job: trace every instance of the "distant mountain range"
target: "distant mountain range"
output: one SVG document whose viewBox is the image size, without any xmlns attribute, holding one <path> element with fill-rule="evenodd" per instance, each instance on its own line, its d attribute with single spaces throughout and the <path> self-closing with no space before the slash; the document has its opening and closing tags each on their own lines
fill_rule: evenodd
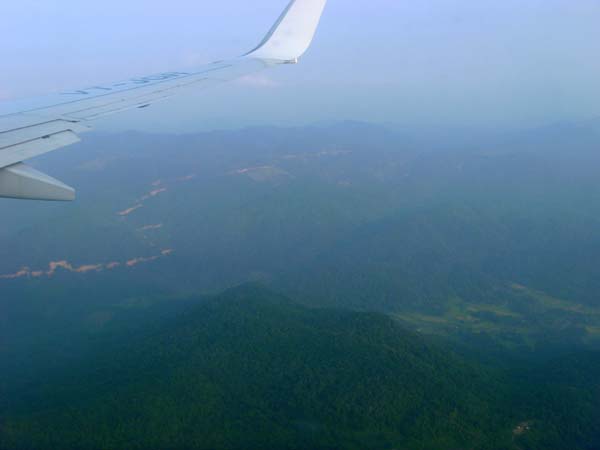
<svg viewBox="0 0 600 450">
<path fill-rule="evenodd" d="M 48 297 L 55 287 L 66 293 L 84 277 L 86 285 L 103 291 L 124 281 L 160 292 L 180 294 L 216 292 L 247 281 L 260 281 L 308 303 L 392 313 L 414 329 L 456 338 L 468 345 L 493 342 L 499 351 L 508 348 L 518 352 L 597 347 L 600 342 L 600 263 L 600 185 L 596 170 L 600 163 L 600 136 L 596 122 L 546 127 L 470 144 L 448 141 L 443 149 L 386 128 L 352 121 L 302 128 L 259 128 L 178 136 L 131 133 L 92 136 L 85 143 L 38 160 L 43 169 L 79 187 L 79 201 L 73 205 L 3 202 L 0 211 L 5 220 L 0 235 L 0 296 L 13 306 Z"/>
</svg>

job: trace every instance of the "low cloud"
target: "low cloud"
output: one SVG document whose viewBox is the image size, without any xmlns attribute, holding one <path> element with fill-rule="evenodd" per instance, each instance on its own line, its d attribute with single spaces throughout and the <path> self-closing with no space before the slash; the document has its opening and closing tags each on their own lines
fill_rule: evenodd
<svg viewBox="0 0 600 450">
<path fill-rule="evenodd" d="M 283 170 L 273 166 L 259 166 L 255 167 L 251 167 L 234 170 L 229 174 L 238 175 L 244 175 L 256 182 L 263 182 L 276 180 L 281 178 L 292 177 L 291 174 Z"/>
<path fill-rule="evenodd" d="M 129 215 L 140 208 L 144 207 L 144 202 L 161 194 L 168 191 L 169 189 L 165 184 L 164 180 L 158 179 L 151 183 L 152 189 L 138 200 L 137 200 L 135 205 L 117 213 L 118 216 L 124 217 Z M 173 179 L 176 182 L 186 182 L 194 179 L 198 175 L 194 174 L 190 174 Z"/>
<path fill-rule="evenodd" d="M 73 267 L 69 262 L 62 260 L 64 261 L 49 262 L 49 271 L 45 273 L 49 277 L 53 276 L 59 268 L 68 271 L 76 273 L 86 273 L 94 271 L 100 271 L 104 269 L 104 265 L 100 264 L 90 265 L 85 265 L 78 267 Z"/>
<path fill-rule="evenodd" d="M 30 268 L 25 267 L 15 273 L 11 274 L 0 275 L 0 279 L 15 279 L 27 276 L 31 273 L 29 269 Z"/>
<path fill-rule="evenodd" d="M 148 231 L 160 229 L 164 226 L 163 225 L 162 223 L 160 224 L 150 225 L 146 225 L 138 229 L 140 231 Z"/>
<path fill-rule="evenodd" d="M 89 264 L 78 266 L 74 266 L 66 260 L 52 261 L 48 264 L 47 270 L 39 270 L 33 271 L 28 267 L 24 267 L 15 273 L 0 275 L 0 280 L 9 280 L 23 278 L 39 278 L 44 277 L 51 278 L 59 271 L 64 271 L 79 274 L 85 274 L 93 272 L 100 272 L 108 270 L 112 270 L 122 266 L 130 268 L 145 263 L 152 262 L 170 255 L 175 251 L 171 248 L 162 250 L 158 255 L 146 257 L 138 257 L 129 259 L 123 263 L 116 261 L 107 263 Z"/>
<path fill-rule="evenodd" d="M 145 195 L 140 199 L 140 203 L 154 197 L 158 196 L 158 195 L 167 191 L 168 189 L 165 187 L 161 187 L 163 188 L 158 188 L 151 191 Z"/>
<path fill-rule="evenodd" d="M 116 214 L 123 217 L 123 216 L 127 216 L 129 215 L 138 209 L 142 208 L 144 206 L 140 204 L 134 206 L 119 212 Z"/>
<path fill-rule="evenodd" d="M 130 260 L 129 260 L 124 264 L 128 267 L 132 267 L 137 265 L 143 263 L 151 262 L 156 260 L 161 256 L 152 256 L 150 257 L 142 257 L 134 258 Z"/>
</svg>

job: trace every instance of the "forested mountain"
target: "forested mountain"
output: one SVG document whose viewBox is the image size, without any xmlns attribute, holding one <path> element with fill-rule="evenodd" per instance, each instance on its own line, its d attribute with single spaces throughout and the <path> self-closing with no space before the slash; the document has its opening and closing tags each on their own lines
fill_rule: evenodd
<svg viewBox="0 0 600 450">
<path fill-rule="evenodd" d="M 94 425 L 104 430 L 89 446 L 116 446 L 161 421 L 170 437 L 184 426 L 209 431 L 196 441 L 236 448 L 245 436 L 256 446 L 331 446 L 338 440 L 346 448 L 425 448 L 596 449 L 600 332 L 600 126 L 597 122 L 558 125 L 515 133 L 468 136 L 463 133 L 411 135 L 380 126 L 350 122 L 298 128 L 259 128 L 178 136 L 131 133 L 91 135 L 84 143 L 35 160 L 39 168 L 79 188 L 79 200 L 72 205 L 2 201 L 0 209 L 0 402 L 5 446 L 27 446 L 27 436 L 47 445 L 53 438 L 67 447 Z M 206 398 L 212 411 L 228 428 L 216 428 L 208 415 L 190 419 L 196 401 L 176 403 L 187 396 L 189 386 L 191 399 Z M 248 282 L 258 282 L 306 307 L 301 307 L 265 292 L 216 294 Z M 162 446 L 157 434 L 145 433 L 139 444 Z M 139 423 L 118 408 L 137 407 Z M 285 392 L 290 403 L 282 406 L 272 400 Z M 268 435 L 258 424 L 267 422 L 276 434 Z M 365 382 L 351 385 L 345 371 Z M 350 383 L 336 391 L 334 379 Z M 69 413 L 79 422 L 67 427 Z M 260 364 L 252 365 L 246 355 L 252 354 Z M 50 437 L 49 426 L 63 431 Z M 410 410 L 405 399 L 422 407 Z M 206 353 L 189 342 L 201 342 Z M 387 374 L 374 382 L 375 372 Z"/>
<path fill-rule="evenodd" d="M 584 448 L 598 430 L 598 368 L 572 384 L 581 367 L 556 367 L 537 380 L 535 370 L 518 378 L 513 375 L 477 365 L 400 327 L 394 320 L 380 314 L 308 309 L 253 284 L 201 301 L 180 315 L 149 327 L 132 338 L 103 348 L 62 373 L 43 376 L 14 399 L 9 412 L 1 415 L 0 445 L 6 448 L 129 448 L 152 449 L 179 448 L 281 449 L 286 448 L 459 449 Z M 591 415 L 572 429 L 578 417 L 574 411 Z"/>
</svg>

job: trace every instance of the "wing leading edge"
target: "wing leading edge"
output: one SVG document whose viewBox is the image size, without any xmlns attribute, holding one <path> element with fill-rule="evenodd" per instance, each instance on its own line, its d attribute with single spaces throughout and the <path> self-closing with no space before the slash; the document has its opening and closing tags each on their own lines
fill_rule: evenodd
<svg viewBox="0 0 600 450">
<path fill-rule="evenodd" d="M 260 44 L 250 52 L 240 57 L 207 65 L 191 71 L 169 72 L 65 92 L 31 101 L 5 102 L 0 103 L 0 197 L 25 199 L 66 201 L 74 199 L 74 190 L 62 183 L 25 165 L 22 161 L 80 141 L 79 134 L 91 129 L 85 124 L 92 120 L 133 108 L 141 108 L 191 89 L 203 89 L 278 65 L 296 63 L 311 44 L 327 0 L 292 0 L 278 20 Z"/>
</svg>

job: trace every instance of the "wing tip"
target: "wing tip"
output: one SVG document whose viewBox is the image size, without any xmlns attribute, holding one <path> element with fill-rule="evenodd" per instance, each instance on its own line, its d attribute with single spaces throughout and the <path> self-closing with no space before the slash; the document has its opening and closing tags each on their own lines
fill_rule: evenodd
<svg viewBox="0 0 600 450">
<path fill-rule="evenodd" d="M 245 55 L 257 58 L 271 60 L 277 60 L 289 63 L 297 63 L 299 58 L 307 51 L 312 42 L 324 10 L 327 0 L 291 0 L 286 8 L 265 37 L 257 47 Z"/>
</svg>

